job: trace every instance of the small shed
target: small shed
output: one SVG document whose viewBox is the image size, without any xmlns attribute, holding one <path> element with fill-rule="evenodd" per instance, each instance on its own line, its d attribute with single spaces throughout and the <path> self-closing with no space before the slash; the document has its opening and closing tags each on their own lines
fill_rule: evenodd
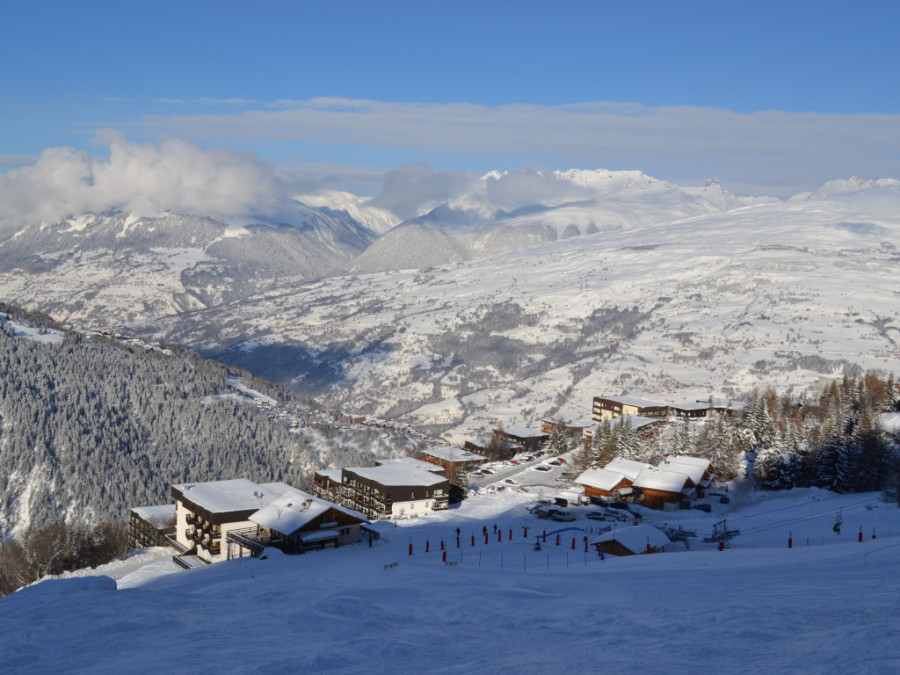
<svg viewBox="0 0 900 675">
<path fill-rule="evenodd" d="M 638 524 L 640 525 L 621 527 L 602 534 L 591 541 L 591 546 L 605 554 L 620 556 L 634 555 L 663 552 L 670 540 L 665 533 L 650 525 Z"/>
</svg>

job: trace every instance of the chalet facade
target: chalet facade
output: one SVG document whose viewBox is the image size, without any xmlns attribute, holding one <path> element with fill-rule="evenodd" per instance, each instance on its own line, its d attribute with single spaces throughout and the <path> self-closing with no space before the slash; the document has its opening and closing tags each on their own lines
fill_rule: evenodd
<svg viewBox="0 0 900 675">
<path fill-rule="evenodd" d="M 184 567 L 194 566 L 193 560 L 212 563 L 247 555 L 258 555 L 267 546 L 275 546 L 289 553 L 297 553 L 316 548 L 336 546 L 359 541 L 359 526 L 367 521 L 364 515 L 311 495 L 283 483 L 257 484 L 245 478 L 213 482 L 172 485 L 171 493 L 175 501 L 175 537 L 171 544 L 184 555 L 175 558 Z"/>
<path fill-rule="evenodd" d="M 638 492 L 637 502 L 643 506 L 653 509 L 674 509 L 683 501 L 695 497 L 696 493 L 695 485 L 689 476 L 684 473 L 673 470 L 650 467 L 642 471 L 633 481 L 633 486 Z"/>
<path fill-rule="evenodd" d="M 586 497 L 597 497 L 615 499 L 621 499 L 630 495 L 632 491 L 632 480 L 620 473 L 602 468 L 588 469 L 577 477 L 574 482 L 584 487 L 584 493 Z"/>
<path fill-rule="evenodd" d="M 135 549 L 169 545 L 168 537 L 174 537 L 176 530 L 176 507 L 172 504 L 160 505 L 137 507 L 131 509 L 129 517 L 128 535 L 129 547 Z"/>
<path fill-rule="evenodd" d="M 613 397 L 602 397 L 598 396 L 593 398 L 592 415 L 592 420 L 599 423 L 626 415 L 660 418 L 665 418 L 670 413 L 667 405 L 627 396 Z"/>
<path fill-rule="evenodd" d="M 657 468 L 686 474 L 691 480 L 697 492 L 697 497 L 703 498 L 705 492 L 711 485 L 714 479 L 714 469 L 707 459 L 688 456 L 676 456 L 666 456 Z"/>
<path fill-rule="evenodd" d="M 336 488 L 340 493 L 335 496 L 341 504 L 361 513 L 371 520 L 421 516 L 436 510 L 442 510 L 448 507 L 450 484 L 442 466 L 405 458 L 401 460 L 380 460 L 381 464 L 374 467 L 341 468 L 339 489 L 335 487 L 335 473 L 317 472 L 314 480 L 317 495 L 334 494 Z"/>
<path fill-rule="evenodd" d="M 256 531 L 242 534 L 264 545 L 275 545 L 286 553 L 291 554 L 336 547 L 360 542 L 360 527 L 369 521 L 364 515 L 351 509 L 314 497 L 300 490 L 290 489 L 248 518 L 257 525 Z M 228 540 L 229 557 L 235 557 L 236 552 L 241 555 L 245 546 L 244 538 L 231 535 Z"/>
</svg>

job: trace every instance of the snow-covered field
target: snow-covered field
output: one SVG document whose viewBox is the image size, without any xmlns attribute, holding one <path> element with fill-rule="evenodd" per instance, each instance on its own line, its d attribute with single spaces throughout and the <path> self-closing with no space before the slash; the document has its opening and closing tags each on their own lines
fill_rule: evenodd
<svg viewBox="0 0 900 675">
<path fill-rule="evenodd" d="M 295 557 L 270 554 L 266 560 L 242 559 L 199 570 L 175 572 L 164 551 L 145 552 L 141 568 L 129 560 L 91 573 L 108 575 L 45 581 L 0 600 L 0 672 L 23 672 L 475 672 L 714 672 L 792 671 L 834 673 L 900 671 L 900 509 L 873 494 L 837 495 L 816 489 L 777 493 L 730 491 L 730 505 L 711 500 L 713 512 L 645 513 L 644 521 L 665 521 L 698 531 L 689 551 L 676 542 L 663 554 L 621 558 L 583 553 L 584 529 L 605 525 L 581 516 L 574 523 L 554 523 L 526 514 L 541 488 L 478 494 L 452 510 L 384 527 L 380 541 Z M 722 518 L 742 532 L 725 551 L 699 541 Z M 534 534 L 548 529 L 547 545 L 534 551 Z M 844 519 L 840 535 L 832 530 L 838 513 Z M 455 528 L 461 529 L 461 546 L 457 549 Z M 450 565 L 442 562 L 442 539 Z M 488 545 L 480 532 L 489 529 Z"/>
</svg>

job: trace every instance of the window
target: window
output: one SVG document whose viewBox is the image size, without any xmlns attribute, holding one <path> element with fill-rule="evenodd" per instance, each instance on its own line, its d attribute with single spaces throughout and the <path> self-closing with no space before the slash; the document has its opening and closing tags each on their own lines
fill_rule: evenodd
<svg viewBox="0 0 900 675">
<path fill-rule="evenodd" d="M 347 527 L 349 528 L 341 528 L 340 531 L 341 536 L 346 536 L 350 534 L 350 530 L 351 528 Z"/>
</svg>

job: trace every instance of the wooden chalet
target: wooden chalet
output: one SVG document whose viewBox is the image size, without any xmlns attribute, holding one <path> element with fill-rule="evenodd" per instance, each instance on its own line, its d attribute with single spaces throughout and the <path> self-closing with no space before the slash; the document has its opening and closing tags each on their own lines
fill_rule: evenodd
<svg viewBox="0 0 900 675">
<path fill-rule="evenodd" d="M 633 487 L 638 493 L 636 501 L 647 508 L 656 509 L 670 509 L 675 508 L 684 500 L 693 498 L 696 494 L 695 485 L 689 476 L 684 473 L 673 470 L 652 467 L 642 470 L 633 481 Z"/>
<path fill-rule="evenodd" d="M 632 490 L 632 480 L 620 473 L 602 468 L 587 469 L 575 479 L 575 483 L 584 487 L 584 493 L 586 497 L 594 496 L 604 498 L 620 499 L 631 494 Z"/>
<path fill-rule="evenodd" d="M 708 460 L 699 457 L 667 455 L 657 468 L 679 472 L 688 475 L 696 488 L 698 497 L 703 497 L 706 489 L 710 487 L 714 479 L 714 469 Z"/>
<path fill-rule="evenodd" d="M 257 525 L 256 532 L 236 532 L 228 538 L 229 557 L 235 557 L 235 549 L 241 549 L 239 555 L 243 553 L 248 538 L 264 545 L 274 546 L 289 554 L 336 547 L 359 542 L 361 525 L 370 522 L 364 515 L 353 510 L 313 496 L 292 488 L 252 515 L 248 519 Z"/>
<path fill-rule="evenodd" d="M 670 540 L 665 533 L 652 526 L 640 524 L 638 525 L 621 527 L 602 534 L 591 540 L 590 545 L 606 554 L 620 556 L 624 556 L 663 552 Z"/>
</svg>

